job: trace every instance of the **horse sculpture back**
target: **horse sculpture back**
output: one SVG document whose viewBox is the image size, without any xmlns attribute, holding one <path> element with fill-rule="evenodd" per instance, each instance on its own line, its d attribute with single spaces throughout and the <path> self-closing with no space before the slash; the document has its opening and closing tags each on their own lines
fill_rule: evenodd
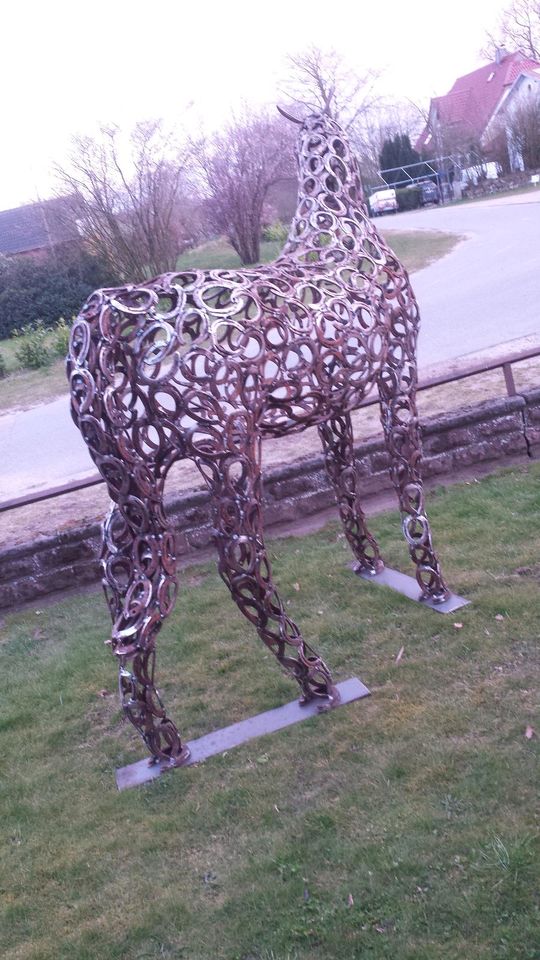
<svg viewBox="0 0 540 960">
<path fill-rule="evenodd" d="M 165 766 L 184 763 L 189 754 L 174 723 L 167 715 L 154 683 L 156 635 L 173 606 L 177 590 L 174 538 L 163 509 L 164 481 L 173 462 L 188 457 L 196 463 L 212 494 L 220 573 L 242 613 L 254 624 L 262 640 L 301 687 L 303 701 L 336 697 L 330 670 L 287 614 L 275 587 L 264 542 L 262 518 L 261 441 L 317 425 L 347 538 L 360 569 L 376 572 L 383 568 L 379 547 L 369 531 L 360 505 L 350 415 L 373 387 L 379 391 L 383 429 L 391 459 L 391 475 L 399 498 L 405 535 L 423 597 L 442 602 L 448 594 L 431 541 L 419 470 L 421 451 L 415 400 L 418 309 L 406 272 L 370 221 L 363 199 L 357 163 L 339 125 L 326 115 L 311 115 L 300 126 L 298 147 L 299 201 L 287 242 L 275 263 L 239 270 L 194 270 L 165 275 L 142 284 L 98 291 L 88 299 L 73 327 L 68 364 L 74 418 L 105 481 L 114 505 L 105 523 L 102 559 L 103 581 L 113 621 L 111 644 L 120 666 L 120 686 L 124 711 L 146 741 L 153 760 Z"/>
</svg>

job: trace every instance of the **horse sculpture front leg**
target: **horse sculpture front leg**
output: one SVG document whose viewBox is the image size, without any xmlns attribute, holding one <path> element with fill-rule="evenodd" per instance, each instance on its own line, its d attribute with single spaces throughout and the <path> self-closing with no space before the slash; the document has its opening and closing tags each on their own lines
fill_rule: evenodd
<svg viewBox="0 0 540 960">
<path fill-rule="evenodd" d="M 450 592 L 443 578 L 438 557 L 433 547 L 430 524 L 425 509 L 423 482 L 420 471 L 422 452 L 420 430 L 416 405 L 416 393 L 417 375 L 414 342 L 401 343 L 403 349 L 399 363 L 388 364 L 381 372 L 378 380 L 382 423 L 387 449 L 391 458 L 390 475 L 398 496 L 402 518 L 402 527 L 411 558 L 416 568 L 416 578 L 422 592 L 420 599 L 443 603 L 449 597 Z"/>
<path fill-rule="evenodd" d="M 357 561 L 356 571 L 360 572 L 365 571 L 375 574 L 383 571 L 384 565 L 377 542 L 368 529 L 365 516 L 361 507 L 359 493 L 360 479 L 354 453 L 353 431 L 350 414 L 345 413 L 333 417 L 318 427 L 324 453 L 326 470 L 333 485 L 346 538 Z"/>
<path fill-rule="evenodd" d="M 216 543 L 219 557 L 218 566 L 219 572 L 241 612 L 256 628 L 259 636 L 288 674 L 296 680 L 302 691 L 301 703 L 306 703 L 315 698 L 338 699 L 330 671 L 322 658 L 304 641 L 297 626 L 285 612 L 283 603 L 273 583 L 270 563 L 264 542 L 261 509 L 262 490 L 260 441 L 246 429 L 242 443 L 236 436 L 235 452 L 210 459 L 198 455 L 197 463 L 213 494 Z"/>
</svg>

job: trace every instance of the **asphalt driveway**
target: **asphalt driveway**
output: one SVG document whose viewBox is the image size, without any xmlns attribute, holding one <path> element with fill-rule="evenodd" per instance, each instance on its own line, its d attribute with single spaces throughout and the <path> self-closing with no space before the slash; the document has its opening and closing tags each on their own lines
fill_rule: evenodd
<svg viewBox="0 0 540 960">
<path fill-rule="evenodd" d="M 420 367 L 484 349 L 508 341 L 540 332 L 540 187 L 537 192 L 450 206 L 438 207 L 382 218 L 385 228 L 451 231 L 466 238 L 450 254 L 413 275 L 413 284 L 420 307 L 422 323 L 418 354 Z"/>
</svg>

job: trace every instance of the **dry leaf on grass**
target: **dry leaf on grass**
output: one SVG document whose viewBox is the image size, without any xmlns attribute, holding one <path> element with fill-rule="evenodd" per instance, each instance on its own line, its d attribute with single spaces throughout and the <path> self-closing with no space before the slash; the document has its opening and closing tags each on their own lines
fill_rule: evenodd
<svg viewBox="0 0 540 960">
<path fill-rule="evenodd" d="M 293 585 L 293 589 L 298 592 L 299 590 L 300 592 L 300 584 L 297 582 L 296 581 Z"/>
<path fill-rule="evenodd" d="M 524 735 L 526 739 L 530 740 L 537 735 L 534 729 L 531 725 L 527 725 L 525 730 L 525 734 Z"/>
<path fill-rule="evenodd" d="M 349 907 L 353 907 L 354 905 L 354 901 L 353 897 L 351 893 L 349 893 L 348 898 L 348 905 Z"/>
<path fill-rule="evenodd" d="M 497 621 L 502 621 L 505 619 L 503 615 L 499 614 L 497 614 L 494 619 Z"/>
</svg>

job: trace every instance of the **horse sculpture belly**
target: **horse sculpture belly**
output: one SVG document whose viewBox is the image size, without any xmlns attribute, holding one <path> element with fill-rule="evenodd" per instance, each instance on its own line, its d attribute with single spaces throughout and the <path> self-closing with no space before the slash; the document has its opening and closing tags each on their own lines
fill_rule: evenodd
<svg viewBox="0 0 540 960">
<path fill-rule="evenodd" d="M 120 666 L 120 686 L 124 710 L 143 737 L 155 762 L 175 766 L 189 756 L 175 724 L 168 718 L 154 683 L 155 639 L 177 596 L 174 539 L 163 510 L 163 489 L 168 470 L 177 459 L 192 458 L 208 484 L 213 499 L 219 569 L 242 613 L 254 624 L 262 640 L 301 687 L 303 701 L 336 696 L 330 670 L 287 615 L 273 583 L 261 518 L 261 436 L 279 436 L 317 424 L 347 538 L 360 570 L 379 571 L 383 565 L 378 545 L 368 530 L 359 500 L 350 414 L 374 385 L 379 391 L 384 432 L 391 457 L 391 475 L 399 497 L 404 530 L 423 596 L 442 601 L 447 595 L 425 513 L 420 468 L 420 442 L 415 404 L 418 310 L 405 271 L 370 223 L 362 197 L 357 165 L 340 127 L 327 116 L 311 116 L 302 124 L 298 148 L 300 183 L 299 205 L 284 252 L 274 264 L 238 271 L 195 271 L 165 275 L 140 286 L 100 291 L 87 300 L 73 328 L 68 365 L 74 418 L 107 485 L 114 505 L 104 527 L 103 580 L 113 621 L 111 644 Z"/>
</svg>

